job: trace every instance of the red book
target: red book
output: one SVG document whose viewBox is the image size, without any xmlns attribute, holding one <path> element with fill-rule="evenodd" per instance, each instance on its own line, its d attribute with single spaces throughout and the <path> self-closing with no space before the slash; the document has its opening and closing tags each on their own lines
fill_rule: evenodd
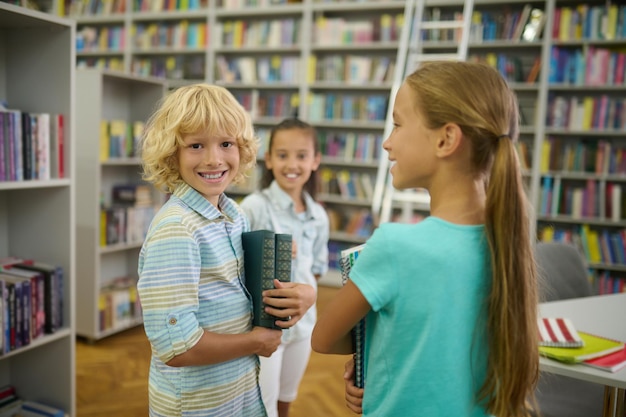
<svg viewBox="0 0 626 417">
<path fill-rule="evenodd" d="M 621 369 L 626 366 L 626 346 L 625 348 L 613 353 L 593 359 L 589 359 L 582 362 L 585 365 L 589 366 L 610 372 L 615 372 Z"/>
</svg>

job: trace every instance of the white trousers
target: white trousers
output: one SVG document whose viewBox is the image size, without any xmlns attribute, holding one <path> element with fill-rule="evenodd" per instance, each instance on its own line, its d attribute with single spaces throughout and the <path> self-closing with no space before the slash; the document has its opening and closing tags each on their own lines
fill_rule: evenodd
<svg viewBox="0 0 626 417">
<path fill-rule="evenodd" d="M 269 357 L 260 357 L 260 369 L 259 380 L 263 402 L 266 408 L 269 417 L 278 417 L 277 404 L 278 401 L 285 402 L 292 402 L 296 399 L 299 385 L 306 369 L 309 359 L 311 351 L 310 337 L 302 340 L 286 343 L 281 343 L 276 351 Z"/>
</svg>

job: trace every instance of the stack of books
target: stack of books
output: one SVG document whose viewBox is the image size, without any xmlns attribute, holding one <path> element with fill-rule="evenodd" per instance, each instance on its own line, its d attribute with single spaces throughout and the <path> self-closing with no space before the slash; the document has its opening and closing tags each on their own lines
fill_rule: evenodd
<svg viewBox="0 0 626 417">
<path fill-rule="evenodd" d="M 564 363 L 585 365 L 610 372 L 616 372 L 626 366 L 626 344 L 623 342 L 577 330 L 568 318 L 539 318 L 538 325 L 540 338 L 539 351 L 541 355 Z"/>
</svg>

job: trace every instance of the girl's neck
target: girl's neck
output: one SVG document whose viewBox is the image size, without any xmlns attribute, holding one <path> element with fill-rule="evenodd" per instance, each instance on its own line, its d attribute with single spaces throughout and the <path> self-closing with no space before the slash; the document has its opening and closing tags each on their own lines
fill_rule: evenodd
<svg viewBox="0 0 626 417">
<path fill-rule="evenodd" d="M 485 218 L 485 203 L 486 193 L 483 181 L 470 181 L 462 184 L 461 187 L 449 187 L 438 193 L 436 192 L 431 193 L 431 215 L 435 216 L 452 223 L 466 225 L 484 224 Z"/>
<path fill-rule="evenodd" d="M 298 213 L 304 212 L 306 209 L 306 205 L 303 196 L 303 189 L 297 190 L 286 190 L 281 187 L 281 188 L 291 199 L 293 203 L 295 212 Z"/>
</svg>

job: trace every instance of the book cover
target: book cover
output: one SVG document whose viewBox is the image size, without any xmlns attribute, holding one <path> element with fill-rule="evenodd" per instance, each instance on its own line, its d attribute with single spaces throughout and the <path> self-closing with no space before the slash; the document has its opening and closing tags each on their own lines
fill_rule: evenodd
<svg viewBox="0 0 626 417">
<path fill-rule="evenodd" d="M 23 417 L 38 417 L 36 416 L 45 417 L 64 417 L 65 415 L 64 411 L 60 409 L 44 404 L 38 402 L 30 401 L 24 401 L 21 409 L 19 414 Z"/>
<path fill-rule="evenodd" d="M 539 338 L 540 336 L 539 345 L 541 346 L 564 347 L 581 347 L 584 343 L 573 324 L 568 318 L 560 318 L 539 318 L 538 320 Z"/>
<path fill-rule="evenodd" d="M 626 366 L 626 346 L 625 348 L 601 357 L 584 360 L 582 363 L 585 365 L 610 372 L 616 372 Z"/>
<path fill-rule="evenodd" d="M 364 387 L 364 349 L 366 325 L 364 317 L 355 326 L 351 332 L 352 341 L 354 348 L 355 382 L 355 386 L 362 388 Z M 349 278 L 349 274 L 358 257 L 365 245 L 365 243 L 340 251 L 340 268 L 342 279 L 342 283 L 344 286 Z"/>
<path fill-rule="evenodd" d="M 539 351 L 541 355 L 566 363 L 580 363 L 586 360 L 604 356 L 617 351 L 624 349 L 624 343 L 599 336 L 590 334 L 585 332 L 580 331 L 578 332 L 584 343 L 583 347 L 569 348 L 552 347 L 544 346 L 539 346 Z"/>
<path fill-rule="evenodd" d="M 292 238 L 290 234 L 277 234 L 269 230 L 257 230 L 242 233 L 242 244 L 244 252 L 245 285 L 252 298 L 253 306 L 253 325 L 275 329 L 281 329 L 274 323 L 278 318 L 265 312 L 265 305 L 262 301 L 262 291 L 274 288 L 273 279 L 278 279 L 284 282 L 291 281 L 291 260 Z"/>
<path fill-rule="evenodd" d="M 33 261 L 28 261 L 13 267 L 18 269 L 34 271 L 41 273 L 44 278 L 44 295 L 43 299 L 44 305 L 44 334 L 51 334 L 63 326 L 63 269 L 60 267 L 39 262 Z"/>
</svg>

